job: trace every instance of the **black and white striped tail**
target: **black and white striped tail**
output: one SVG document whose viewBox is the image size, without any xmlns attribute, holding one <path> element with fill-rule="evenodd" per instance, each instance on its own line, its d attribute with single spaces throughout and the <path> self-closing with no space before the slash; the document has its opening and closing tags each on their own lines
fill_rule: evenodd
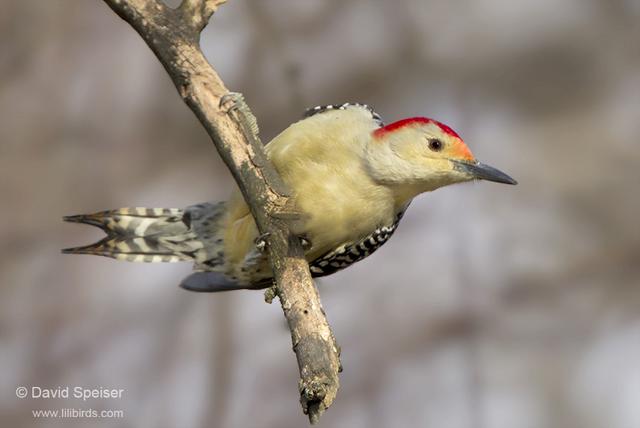
<svg viewBox="0 0 640 428">
<path fill-rule="evenodd" d="M 168 208 L 124 208 L 114 210 L 104 211 L 92 214 L 68 216 L 63 218 L 66 222 L 82 223 L 98 227 L 108 235 L 94 244 L 61 250 L 66 254 L 81 254 L 98 255 L 131 262 L 172 262 L 194 260 L 196 252 L 202 248 L 203 244 L 198 239 L 184 220 L 184 213 L 182 209 Z"/>
</svg>

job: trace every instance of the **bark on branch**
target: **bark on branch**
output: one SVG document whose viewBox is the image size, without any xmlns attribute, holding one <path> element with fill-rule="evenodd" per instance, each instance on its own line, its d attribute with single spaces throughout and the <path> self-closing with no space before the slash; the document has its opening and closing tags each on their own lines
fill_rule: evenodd
<svg viewBox="0 0 640 428">
<path fill-rule="evenodd" d="M 238 109 L 225 101 L 229 92 L 216 72 L 208 62 L 199 48 L 200 34 L 217 8 L 224 0 L 184 0 L 178 8 L 173 9 L 158 0 L 104 0 L 108 6 L 136 30 L 156 55 L 172 79 L 180 95 L 202 123 L 240 188 L 262 234 L 266 234 L 267 245 L 276 283 L 276 291 L 289 326 L 300 372 L 299 388 L 303 410 L 309 415 L 311 423 L 315 423 L 324 410 L 332 404 L 339 386 L 338 375 L 340 368 L 339 351 L 321 305 L 318 292 L 312 279 L 299 240 L 289 232 L 288 221 L 295 216 L 287 188 L 267 158 L 260 141 L 246 117 L 253 117 L 248 110 Z"/>
</svg>

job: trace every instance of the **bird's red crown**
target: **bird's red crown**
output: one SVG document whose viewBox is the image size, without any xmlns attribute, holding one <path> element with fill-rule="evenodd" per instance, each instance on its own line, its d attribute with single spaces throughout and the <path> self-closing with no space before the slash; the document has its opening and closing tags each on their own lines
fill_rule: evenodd
<svg viewBox="0 0 640 428">
<path fill-rule="evenodd" d="M 397 121 L 380 128 L 373 132 L 376 137 L 380 137 L 390 132 L 392 132 L 407 126 L 415 124 L 427 124 L 432 123 L 438 126 L 444 133 L 456 138 L 461 139 L 461 138 L 453 129 L 446 125 L 436 120 L 424 117 L 411 117 L 413 118 L 408 118 Z"/>
</svg>

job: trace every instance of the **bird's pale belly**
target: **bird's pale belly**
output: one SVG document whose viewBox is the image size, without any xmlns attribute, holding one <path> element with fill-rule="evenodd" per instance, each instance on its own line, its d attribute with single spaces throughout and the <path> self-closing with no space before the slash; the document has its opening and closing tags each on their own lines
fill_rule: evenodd
<svg viewBox="0 0 640 428">
<path fill-rule="evenodd" d="M 308 240 L 311 246 L 307 252 L 307 259 L 311 261 L 343 245 L 356 242 L 370 235 L 381 226 L 388 226 L 394 223 L 394 216 L 393 207 L 389 206 L 374 213 L 370 211 L 360 211 L 357 204 L 336 204 L 323 211 L 316 210 L 313 215 L 308 215 L 301 227 L 298 234 Z M 314 212 L 310 210 L 306 212 Z"/>
</svg>

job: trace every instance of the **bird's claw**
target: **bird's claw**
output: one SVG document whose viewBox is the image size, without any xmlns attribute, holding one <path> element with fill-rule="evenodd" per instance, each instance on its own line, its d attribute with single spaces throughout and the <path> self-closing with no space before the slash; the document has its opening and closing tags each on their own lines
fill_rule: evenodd
<svg viewBox="0 0 640 428">
<path fill-rule="evenodd" d="M 271 304 L 274 298 L 278 296 L 277 287 L 275 281 L 273 281 L 272 285 L 269 287 L 265 289 L 264 296 L 265 302 Z"/>
<path fill-rule="evenodd" d="M 236 117 L 246 134 L 247 134 L 258 141 L 259 129 L 257 120 L 251 111 L 244 98 L 243 94 L 238 92 L 228 92 L 220 98 L 219 104 L 219 108 L 228 114 L 235 113 Z"/>
<path fill-rule="evenodd" d="M 267 245 L 267 238 L 272 234 L 268 232 L 267 232 L 260 235 L 256 238 L 254 242 L 256 247 L 259 252 L 264 253 L 266 249 Z"/>
<path fill-rule="evenodd" d="M 222 109 L 228 104 L 231 104 L 225 109 L 227 113 L 239 109 L 240 105 L 245 102 L 242 93 L 236 92 L 228 92 L 220 98 L 219 104 L 219 108 Z"/>
<path fill-rule="evenodd" d="M 312 246 L 313 245 L 309 239 L 305 236 L 299 236 L 298 239 L 304 251 L 309 250 Z"/>
</svg>

